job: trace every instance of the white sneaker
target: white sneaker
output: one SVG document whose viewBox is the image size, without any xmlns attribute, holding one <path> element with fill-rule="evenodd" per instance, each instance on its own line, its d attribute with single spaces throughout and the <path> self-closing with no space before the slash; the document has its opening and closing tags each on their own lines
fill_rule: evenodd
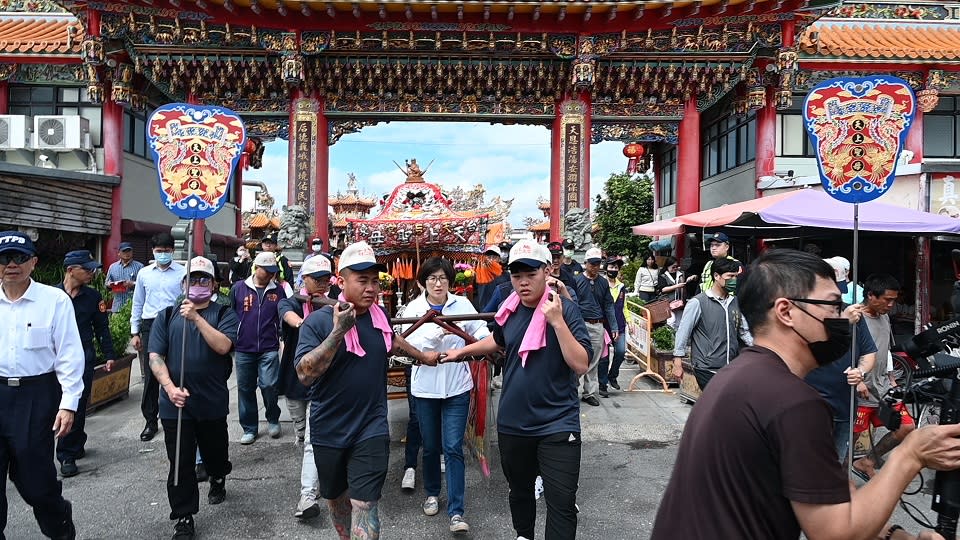
<svg viewBox="0 0 960 540">
<path fill-rule="evenodd" d="M 433 516 L 437 514 L 439 510 L 439 503 L 438 498 L 434 496 L 429 496 L 431 497 L 427 497 L 422 506 L 423 512 L 428 516 Z"/>
<path fill-rule="evenodd" d="M 302 495 L 296 509 L 294 516 L 299 519 L 310 519 L 319 515 L 320 513 L 320 508 L 314 497 L 305 495 Z"/>
<path fill-rule="evenodd" d="M 464 533 L 469 532 L 470 529 L 468 524 L 463 519 L 461 515 L 455 515 L 451 517 L 449 528 L 450 532 L 455 533 Z"/>
<path fill-rule="evenodd" d="M 407 468 L 403 476 L 401 484 L 401 489 L 411 491 L 415 489 L 415 482 L 416 472 L 414 468 Z"/>
<path fill-rule="evenodd" d="M 539 500 L 544 492 L 543 481 L 541 476 L 537 476 L 535 482 L 535 500 Z"/>
</svg>

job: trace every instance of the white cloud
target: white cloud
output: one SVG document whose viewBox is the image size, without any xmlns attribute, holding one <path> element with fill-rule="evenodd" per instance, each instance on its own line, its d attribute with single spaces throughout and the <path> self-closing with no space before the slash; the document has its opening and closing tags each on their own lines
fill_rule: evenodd
<svg viewBox="0 0 960 540">
<path fill-rule="evenodd" d="M 537 207 L 538 196 L 549 198 L 550 159 L 550 131 L 542 126 L 494 125 L 479 123 L 432 122 L 393 122 L 365 128 L 359 133 L 345 135 L 330 151 L 329 190 L 331 195 L 347 190 L 347 173 L 352 172 L 357 176 L 360 192 L 377 198 L 389 192 L 404 180 L 404 175 L 392 162 L 403 164 L 405 159 L 416 158 L 422 169 L 432 162 L 426 178 L 449 189 L 459 186 L 468 189 L 478 184 L 485 185 L 487 201 L 496 196 L 514 200 L 510 221 L 515 226 L 520 226 L 527 215 L 542 220 L 542 213 Z M 267 144 L 263 169 L 246 171 L 244 179 L 264 181 L 279 205 L 286 203 L 287 141 L 276 141 Z M 611 172 L 623 170 L 626 166 L 620 143 L 606 142 L 591 146 L 590 197 L 593 202 Z M 252 192 L 244 200 L 252 200 Z"/>
</svg>

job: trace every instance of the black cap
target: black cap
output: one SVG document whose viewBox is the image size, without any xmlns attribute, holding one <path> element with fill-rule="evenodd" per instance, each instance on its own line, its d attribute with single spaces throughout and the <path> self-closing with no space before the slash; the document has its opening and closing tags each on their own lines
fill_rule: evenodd
<svg viewBox="0 0 960 540">
<path fill-rule="evenodd" d="M 707 237 L 707 243 L 729 243 L 729 237 L 725 233 L 721 232 L 717 232 Z"/>
<path fill-rule="evenodd" d="M 101 264 L 95 260 L 92 254 L 89 250 L 77 250 L 66 253 L 64 260 L 64 267 L 79 266 L 89 271 L 95 270 L 101 267 Z"/>
<path fill-rule="evenodd" d="M 36 254 L 36 250 L 32 241 L 27 235 L 18 231 L 6 231 L 0 233 L 0 252 L 11 250 L 26 254 L 32 256 Z"/>
<path fill-rule="evenodd" d="M 575 245 L 574 244 L 571 240 L 565 239 L 564 240 L 562 244 L 563 249 L 575 249 Z"/>
</svg>

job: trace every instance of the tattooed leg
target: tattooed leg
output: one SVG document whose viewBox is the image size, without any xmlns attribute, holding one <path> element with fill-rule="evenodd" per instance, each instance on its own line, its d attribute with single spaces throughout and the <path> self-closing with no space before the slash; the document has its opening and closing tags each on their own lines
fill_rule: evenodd
<svg viewBox="0 0 960 540">
<path fill-rule="evenodd" d="M 359 501 L 351 499 L 350 502 L 352 506 L 352 528 L 350 540 L 378 540 L 380 537 L 380 522 L 378 512 L 378 501 Z"/>
<path fill-rule="evenodd" d="M 340 540 L 350 540 L 351 503 L 346 491 L 338 499 L 327 500 L 328 507 L 330 511 L 333 524 Z"/>
</svg>

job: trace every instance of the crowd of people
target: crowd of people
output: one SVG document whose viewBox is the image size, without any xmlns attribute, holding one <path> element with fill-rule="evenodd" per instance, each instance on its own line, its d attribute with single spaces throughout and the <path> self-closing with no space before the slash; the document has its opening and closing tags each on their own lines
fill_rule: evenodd
<svg viewBox="0 0 960 540">
<path fill-rule="evenodd" d="M 379 301 L 381 263 L 370 245 L 358 241 L 332 257 L 317 238 L 297 274 L 268 237 L 255 257 L 241 247 L 224 277 L 215 262 L 199 255 L 184 265 L 174 260 L 174 238 L 162 232 L 151 239 L 153 261 L 146 265 L 133 260 L 131 245 L 124 242 L 104 278 L 113 295 L 112 312 L 131 302 L 131 346 L 139 352 L 144 380 L 141 441 L 150 441 L 162 430 L 169 465 L 167 492 L 175 540 L 195 538 L 201 482 L 208 482 L 207 503 L 222 504 L 232 468 L 228 435 L 229 380 L 235 368 L 241 445 L 254 444 L 260 434 L 256 391 L 259 387 L 269 437 L 282 437 L 279 397 L 283 395 L 293 424 L 294 443 L 302 450 L 300 491 L 293 516 L 309 520 L 327 508 L 338 537 L 343 539 L 380 538 L 379 504 L 388 472 L 390 444 L 387 416 L 387 358 L 396 355 L 413 360 L 408 374 L 410 414 L 402 489 L 415 489 L 418 450 L 422 447 L 423 514 L 439 514 L 443 483 L 450 533 L 468 533 L 464 440 L 474 381 L 466 361 L 496 359 L 500 411 L 496 425 L 501 467 L 509 487 L 508 501 L 517 540 L 533 540 L 539 485 L 547 502 L 546 539 L 575 539 L 581 448 L 580 403 L 597 406 L 616 389 L 625 351 L 625 284 L 619 279 L 624 260 L 591 247 L 578 264 L 569 245 L 521 240 L 510 246 L 488 246 L 483 256 L 503 274 L 472 299 L 450 292 L 456 275 L 450 259 L 429 257 L 417 269 L 420 294 L 405 307 L 404 316 L 495 314 L 492 322 L 466 321 L 455 334 L 428 323 L 403 336 Z M 891 275 L 868 276 L 856 302 L 847 302 L 849 261 L 785 249 L 770 250 L 747 267 L 730 255 L 730 238 L 718 232 L 707 237 L 711 257 L 701 275 L 684 275 L 675 259 L 667 258 L 662 271 L 651 254 L 638 269 L 633 287 L 642 300 L 669 299 L 676 330 L 674 374 L 683 376 L 682 359 L 689 356 L 702 396 L 685 426 L 676 463 L 654 525 L 653 538 L 799 538 L 909 538 L 898 526 L 883 530 L 900 492 L 922 467 L 960 468 L 960 427 L 941 426 L 919 430 L 903 406 L 895 408 L 901 426 L 876 442 L 868 454 L 850 464 L 849 436 L 882 424 L 881 399 L 896 382 L 887 361 L 893 344 L 889 315 L 901 286 Z M 107 323 L 110 310 L 91 283 L 100 265 L 89 250 L 66 253 L 63 282 L 53 287 L 32 280 L 37 251 L 29 236 L 12 230 L 0 233 L 0 315 L 11 327 L 0 339 L 12 361 L 0 363 L 0 403 L 7 407 L 0 432 L 0 467 L 34 511 L 42 533 L 51 538 L 76 538 L 71 504 L 63 498 L 53 458 L 65 479 L 75 475 L 85 452 L 84 414 L 99 349 L 109 371 L 117 357 Z M 858 490 L 846 481 L 844 462 L 869 482 Z M 857 363 L 852 367 L 849 328 L 858 325 Z M 852 426 L 848 396 L 852 385 L 860 398 Z M 700 292 L 687 299 L 686 290 L 698 281 Z M 220 287 L 222 276 L 231 287 L 225 295 Z"/>
</svg>

